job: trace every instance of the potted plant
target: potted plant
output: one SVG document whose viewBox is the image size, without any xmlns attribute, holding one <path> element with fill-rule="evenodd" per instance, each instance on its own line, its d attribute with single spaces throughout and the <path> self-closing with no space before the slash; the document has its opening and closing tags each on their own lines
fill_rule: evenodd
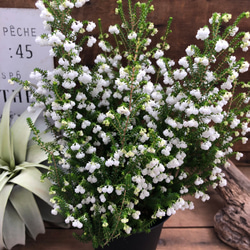
<svg viewBox="0 0 250 250">
<path fill-rule="evenodd" d="M 54 214 L 60 213 L 67 217 L 65 221 L 74 227 L 82 229 L 82 233 L 76 237 L 83 242 L 92 241 L 94 248 L 106 246 L 115 239 L 141 232 L 149 232 L 151 227 L 160 219 L 175 214 L 177 210 L 194 209 L 193 203 L 185 199 L 185 194 L 190 194 L 203 201 L 208 200 L 207 188 L 227 185 L 220 166 L 227 163 L 227 159 L 233 155 L 238 159 L 243 155 L 239 152 L 234 152 L 232 146 L 237 141 L 247 142 L 246 134 L 249 130 L 249 84 L 239 81 L 239 75 L 249 70 L 249 63 L 242 58 L 238 60 L 233 54 L 238 50 L 247 51 L 250 44 L 250 32 L 239 31 L 238 25 L 241 19 L 249 16 L 249 12 L 243 13 L 232 23 L 230 14 L 214 13 L 209 20 L 209 25 L 198 30 L 196 37 L 203 44 L 200 48 L 195 45 L 188 46 L 183 57 L 176 63 L 166 56 L 169 48 L 166 37 L 170 32 L 171 17 L 167 23 L 165 35 L 157 38 L 157 30 L 152 22 L 148 20 L 148 14 L 154 10 L 151 0 L 142 3 L 129 0 L 124 1 L 128 7 L 124 8 L 122 0 L 118 0 L 115 12 L 121 19 L 120 24 L 111 25 L 107 32 L 103 31 L 100 19 L 98 23 L 100 33 L 99 37 L 94 37 L 91 33 L 96 26 L 95 22 L 74 20 L 71 13 L 73 9 L 82 7 L 87 1 L 81 0 L 39 0 L 35 5 L 40 9 L 45 27 L 50 32 L 37 38 L 39 44 L 51 46 L 50 54 L 55 57 L 58 65 L 52 72 L 36 68 L 30 77 L 37 80 L 38 88 L 32 91 L 37 103 L 44 106 L 44 116 L 56 138 L 54 143 L 46 144 L 37 136 L 37 143 L 46 149 L 51 165 L 47 175 L 53 182 L 51 189 L 54 195 Z M 81 64 L 81 57 L 85 50 L 91 48 L 96 42 L 101 50 L 91 67 Z M 36 127 L 30 122 L 33 132 L 37 134 Z M 29 81 L 20 83 L 29 88 Z M 222 30 L 221 26 L 227 24 L 226 28 Z"/>
<path fill-rule="evenodd" d="M 47 160 L 47 155 L 32 139 L 31 130 L 26 122 L 26 118 L 31 119 L 40 130 L 39 136 L 47 143 L 54 140 L 51 133 L 46 133 L 46 125 L 41 117 L 39 118 L 42 109 L 38 109 L 32 113 L 25 111 L 13 123 L 10 128 L 10 110 L 11 104 L 15 96 L 22 88 L 22 87 L 14 91 L 7 101 L 4 107 L 0 124 L 0 198 L 1 202 L 0 207 L 0 249 L 4 248 L 11 249 L 14 245 L 21 244 L 25 244 L 26 230 L 34 240 L 38 234 L 46 232 L 43 220 L 56 223 L 58 225 L 64 225 L 63 218 L 59 216 L 55 217 L 51 216 L 51 204 L 50 200 L 52 197 L 49 193 L 51 182 L 47 179 L 41 180 L 42 170 L 47 170 L 48 166 L 41 164 Z"/>
</svg>

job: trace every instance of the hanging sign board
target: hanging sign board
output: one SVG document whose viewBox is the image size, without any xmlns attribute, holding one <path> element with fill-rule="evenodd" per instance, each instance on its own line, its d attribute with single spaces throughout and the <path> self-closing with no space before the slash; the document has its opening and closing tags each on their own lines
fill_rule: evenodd
<svg viewBox="0 0 250 250">
<path fill-rule="evenodd" d="M 30 80 L 29 76 L 32 70 L 37 67 L 46 70 L 53 70 L 53 58 L 49 56 L 49 47 L 42 47 L 35 42 L 37 36 L 45 33 L 40 15 L 40 10 L 36 9 L 5 8 L 0 8 L 0 117 L 1 117 L 4 104 L 6 100 L 13 90 L 19 86 L 15 85 L 10 85 L 7 80 L 12 77 L 16 77 L 22 80 Z M 15 99 L 11 108 L 12 115 L 17 114 L 21 114 L 28 106 L 30 102 L 30 93 L 23 90 Z"/>
</svg>

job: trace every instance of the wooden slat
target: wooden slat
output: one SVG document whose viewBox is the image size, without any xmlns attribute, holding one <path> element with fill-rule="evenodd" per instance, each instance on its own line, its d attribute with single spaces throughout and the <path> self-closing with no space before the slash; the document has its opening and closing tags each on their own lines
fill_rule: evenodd
<svg viewBox="0 0 250 250">
<path fill-rule="evenodd" d="M 232 250 L 232 248 L 226 245 L 217 238 L 214 232 L 213 228 L 193 228 L 189 229 L 185 228 L 172 228 L 166 229 L 166 228 L 162 230 L 160 239 L 158 245 L 157 250 Z"/>
<path fill-rule="evenodd" d="M 232 248 L 226 245 L 217 238 L 214 232 L 213 228 L 163 228 L 158 245 L 157 250 L 211 250 L 231 250 Z M 74 230 L 61 230 L 49 229 L 45 235 L 40 235 L 36 242 L 29 239 L 26 246 L 17 246 L 12 249 L 15 250 L 73 250 L 93 250 L 91 243 L 87 244 L 83 244 L 78 241 L 71 236 L 71 232 Z M 137 250 L 143 250 L 142 248 Z"/>
<path fill-rule="evenodd" d="M 0 3 L 0 7 L 17 8 L 35 8 L 35 3 L 38 1 L 36 0 L 16 0 L 12 1 L 8 0 L 1 0 Z"/>
<path fill-rule="evenodd" d="M 241 167 L 238 167 L 241 172 L 244 173 L 245 176 L 248 177 L 248 178 L 250 182 L 250 164 L 247 164 Z"/>
<path fill-rule="evenodd" d="M 177 211 L 177 213 L 169 218 L 164 224 L 164 227 L 170 228 L 191 227 L 189 228 L 200 227 L 213 227 L 213 218 L 216 212 L 224 206 L 224 202 L 217 193 L 213 190 L 209 191 L 210 197 L 211 197 L 209 201 L 205 202 L 203 202 L 192 197 L 189 198 L 189 200 L 194 202 L 195 206 L 195 210 L 191 210 Z"/>
<path fill-rule="evenodd" d="M 197 250 L 201 249 L 204 250 L 219 249 L 226 250 L 232 249 L 219 240 L 216 235 L 213 228 L 163 228 L 159 241 L 158 245 L 157 250 L 179 250 L 177 249 Z M 87 244 L 83 244 L 73 238 L 71 234 L 73 230 L 61 230 L 49 229 L 45 235 L 40 235 L 35 243 L 31 238 L 27 242 L 26 246 L 17 246 L 12 249 L 15 250 L 73 250 L 71 249 L 78 250 L 93 250 L 91 243 Z M 137 250 L 143 250 L 142 248 Z"/>
<path fill-rule="evenodd" d="M 245 157 L 244 155 L 242 160 L 238 161 L 234 158 L 229 159 L 237 166 L 237 167 L 241 169 L 242 168 L 248 168 L 250 172 L 250 154 L 248 151 Z M 247 169 L 246 171 L 248 172 Z"/>
<path fill-rule="evenodd" d="M 158 245 L 157 250 L 177 250 L 179 249 L 196 250 L 203 249 L 201 250 L 221 249 L 226 250 L 232 249 L 219 240 L 216 236 L 213 228 L 163 228 L 159 241 Z M 17 246 L 12 249 L 15 250 L 73 250 L 71 249 L 78 250 L 93 250 L 91 243 L 87 244 L 83 244 L 75 239 L 73 237 L 71 234 L 73 230 L 62 230 L 48 229 L 45 235 L 39 235 L 36 242 L 30 239 L 28 239 L 26 246 Z M 143 250 L 142 248 L 137 250 Z"/>
<path fill-rule="evenodd" d="M 243 157 L 241 157 L 239 161 L 234 158 L 236 157 L 232 157 L 231 159 L 235 165 L 236 164 L 238 166 L 240 166 L 240 164 L 245 164 L 246 168 L 247 166 L 250 167 L 250 153 L 249 151 L 245 152 L 240 150 L 238 151 L 243 153 Z M 237 152 L 236 150 L 235 152 Z"/>
<path fill-rule="evenodd" d="M 46 229 L 46 233 L 38 236 L 36 241 L 31 240 L 33 239 L 28 238 L 25 246 L 16 246 L 11 250 L 74 250 L 84 250 L 93 250 L 92 245 L 91 243 L 87 244 L 84 244 L 77 240 L 72 236 L 73 232 L 77 232 L 77 230 L 69 229 L 54 229 L 48 228 L 50 229 Z"/>
<path fill-rule="evenodd" d="M 239 167 L 239 163 L 242 164 L 248 164 L 249 167 L 250 165 L 250 135 L 248 132 L 247 136 L 248 138 L 248 142 L 246 144 L 242 144 L 242 143 L 243 142 L 239 141 L 234 144 L 233 149 L 236 152 L 242 152 L 243 154 L 243 158 L 242 156 L 238 162 L 235 158 L 236 157 L 232 157 L 231 159 L 237 167 L 238 165 Z M 249 73 L 248 75 L 250 75 Z M 248 80 L 249 82 L 249 79 Z"/>
</svg>

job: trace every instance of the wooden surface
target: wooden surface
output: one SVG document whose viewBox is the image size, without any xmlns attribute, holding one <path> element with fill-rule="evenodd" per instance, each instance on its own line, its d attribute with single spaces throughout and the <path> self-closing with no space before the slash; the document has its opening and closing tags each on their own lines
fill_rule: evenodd
<svg viewBox="0 0 250 250">
<path fill-rule="evenodd" d="M 158 245 L 157 250 L 229 250 L 233 249 L 222 242 L 216 235 L 213 225 L 213 218 L 219 209 L 223 208 L 225 203 L 215 190 L 211 190 L 210 193 L 211 199 L 204 203 L 199 200 L 192 199 L 195 203 L 195 210 L 178 211 L 177 214 L 171 217 L 165 222 Z M 73 229 L 63 229 L 47 228 L 46 233 L 38 236 L 37 241 L 28 238 L 26 246 L 17 246 L 12 249 L 15 250 L 88 250 L 93 250 L 91 244 L 83 244 L 76 240 L 72 235 Z M 250 167 L 240 167 L 239 169 L 248 177 L 250 182 Z M 137 250 L 143 250 L 142 248 Z"/>
<path fill-rule="evenodd" d="M 163 33 L 169 17 L 173 17 L 172 29 L 173 33 L 169 35 L 169 43 L 171 46 L 169 53 L 170 58 L 177 60 L 185 54 L 184 50 L 189 45 L 198 42 L 195 38 L 198 29 L 208 24 L 208 20 L 214 12 L 218 12 L 223 13 L 227 12 L 232 14 L 234 19 L 238 15 L 244 11 L 250 11 L 250 0 L 178 0 L 152 0 L 156 10 L 150 14 L 149 19 L 154 22 L 159 31 L 159 35 Z M 114 14 L 115 7 L 117 7 L 116 0 L 91 0 L 82 8 L 74 12 L 74 17 L 79 20 L 88 20 L 97 22 L 98 18 L 101 17 L 104 32 L 106 32 L 110 24 L 120 23 L 119 17 Z M 36 0 L 17 0 L 13 1 L 7 0 L 0 0 L 0 7 L 30 8 L 34 8 Z M 90 65 L 98 51 L 98 47 L 96 46 L 89 51 L 85 51 L 86 54 L 84 63 L 89 64 Z M 248 19 L 242 23 L 241 27 L 250 30 L 250 20 Z M 245 57 L 250 59 L 250 53 Z M 95 29 L 96 35 L 99 29 Z M 145 2 L 147 0 L 141 0 L 141 2 Z M 135 2 L 138 0 L 132 0 Z"/>
</svg>

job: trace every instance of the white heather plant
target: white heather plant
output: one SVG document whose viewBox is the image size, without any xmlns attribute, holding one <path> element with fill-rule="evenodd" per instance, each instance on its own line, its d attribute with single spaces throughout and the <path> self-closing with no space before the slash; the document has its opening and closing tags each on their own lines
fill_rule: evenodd
<svg viewBox="0 0 250 250">
<path fill-rule="evenodd" d="M 84 5 L 87 0 L 39 0 L 35 5 L 40 9 L 44 24 L 49 33 L 37 38 L 37 42 L 42 45 L 51 46 L 50 55 L 56 58 L 58 66 L 51 72 L 36 68 L 30 77 L 37 80 L 38 89 L 33 89 L 34 105 L 30 108 L 43 107 L 45 117 L 55 135 L 55 143 L 50 146 L 38 139 L 40 146 L 46 147 L 52 164 L 48 176 L 54 183 L 50 191 L 55 195 L 53 214 L 62 213 L 73 227 L 82 228 L 82 234 L 77 237 L 83 241 L 92 241 L 94 247 L 106 245 L 115 238 L 142 231 L 148 231 L 158 218 L 175 214 L 177 210 L 194 209 L 194 204 L 185 199 L 185 194 L 190 194 L 203 201 L 208 200 L 207 188 L 227 185 L 220 165 L 226 164 L 228 158 L 235 155 L 238 160 L 243 154 L 233 151 L 232 147 L 236 141 L 248 142 L 246 136 L 249 131 L 249 91 L 250 85 L 239 80 L 240 74 L 248 71 L 249 63 L 242 58 L 238 60 L 234 55 L 237 50 L 248 51 L 250 44 L 250 32 L 239 31 L 238 25 L 241 19 L 249 16 L 249 12 L 243 13 L 232 23 L 230 14 L 213 13 L 208 25 L 198 30 L 196 38 L 204 42 L 204 46 L 189 45 L 184 56 L 176 63 L 166 56 L 169 45 L 166 40 L 172 19 L 168 22 L 164 37 L 157 37 L 157 30 L 147 16 L 154 8 L 151 0 L 143 3 L 127 0 L 128 11 L 124 10 L 122 0 L 118 0 L 115 13 L 121 17 L 121 24 L 110 25 L 107 33 L 103 33 L 100 20 L 98 25 L 91 21 L 77 21 L 71 15 L 71 11 Z M 96 42 L 101 49 L 93 63 L 93 68 L 81 64 L 81 55 L 87 47 L 92 47 Z M 98 26 L 100 30 L 100 37 L 94 37 L 91 32 Z M 29 123 L 36 134 L 36 127 L 30 121 Z M 221 26 L 227 23 L 227 27 L 223 31 Z M 23 85 L 29 87 L 27 80 Z"/>
</svg>

